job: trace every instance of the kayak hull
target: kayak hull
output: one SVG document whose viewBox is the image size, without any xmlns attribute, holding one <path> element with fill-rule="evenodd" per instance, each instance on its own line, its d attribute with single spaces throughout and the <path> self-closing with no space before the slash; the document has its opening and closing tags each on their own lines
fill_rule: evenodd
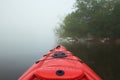
<svg viewBox="0 0 120 80">
<path fill-rule="evenodd" d="M 85 64 L 82 60 L 75 56 L 69 51 L 65 48 L 62 46 L 60 45 L 55 48 L 51 50 L 44 56 L 34 64 L 33 65 L 33 66 L 28 69 L 18 80 L 102 80 L 92 69 Z"/>
</svg>

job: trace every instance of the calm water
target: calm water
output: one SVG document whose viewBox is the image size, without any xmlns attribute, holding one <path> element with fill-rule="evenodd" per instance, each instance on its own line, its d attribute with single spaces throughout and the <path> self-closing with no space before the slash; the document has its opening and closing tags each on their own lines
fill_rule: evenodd
<svg viewBox="0 0 120 80">
<path fill-rule="evenodd" d="M 76 56 L 78 56 L 86 63 L 96 72 L 101 76 L 103 80 L 120 80 L 120 68 L 119 70 L 120 66 L 120 45 L 114 44 L 110 44 L 111 43 L 107 44 L 85 44 L 87 45 L 83 44 L 64 44 L 67 48 L 73 52 Z"/>
<path fill-rule="evenodd" d="M 9 41 L 1 41 L 0 44 L 1 44 L 0 47 L 0 80 L 17 80 L 22 74 L 24 72 L 37 60 L 44 54 L 48 52 L 49 50 L 49 49 L 53 48 L 55 44 L 53 43 L 56 43 L 52 41 L 54 41 L 54 39 L 52 40 L 48 39 L 51 41 L 45 41 L 47 40 L 42 41 L 42 39 L 37 41 L 35 40 L 29 40 L 26 38 L 28 40 L 21 41 L 23 40 L 17 40 L 16 42 L 13 40 L 9 42 Z M 10 40 L 12 38 L 8 39 Z M 45 39 L 44 37 L 43 39 Z"/>
<path fill-rule="evenodd" d="M 17 80 L 21 75 L 24 72 L 38 59 L 44 54 L 48 52 L 51 49 L 56 46 L 55 43 L 57 42 L 53 41 L 49 42 L 46 44 L 44 44 L 45 42 L 44 43 L 38 40 L 37 42 L 32 41 L 26 42 L 21 41 L 15 42 L 11 42 L 5 43 L 5 41 L 1 42 L 2 45 L 0 45 L 0 80 Z M 78 56 L 85 62 L 95 71 L 104 79 L 102 80 L 119 80 L 120 78 L 120 63 L 120 45 L 110 44 L 93 44 L 89 45 L 81 44 L 64 44 L 64 46 L 74 53 L 74 55 Z"/>
</svg>

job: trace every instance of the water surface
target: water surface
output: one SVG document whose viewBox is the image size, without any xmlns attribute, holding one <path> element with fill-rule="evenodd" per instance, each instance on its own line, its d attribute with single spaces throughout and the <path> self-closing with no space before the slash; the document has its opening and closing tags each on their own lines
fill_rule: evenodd
<svg viewBox="0 0 120 80">
<path fill-rule="evenodd" d="M 64 43 L 65 46 L 74 53 L 74 55 L 78 56 L 80 58 L 92 68 L 97 74 L 101 76 L 103 80 L 119 80 L 120 78 L 120 63 L 119 65 L 120 61 L 120 45 L 118 44 L 113 44 L 111 43 L 107 44 L 103 43 L 99 44 L 94 43 L 90 44 L 66 44 Z"/>
</svg>

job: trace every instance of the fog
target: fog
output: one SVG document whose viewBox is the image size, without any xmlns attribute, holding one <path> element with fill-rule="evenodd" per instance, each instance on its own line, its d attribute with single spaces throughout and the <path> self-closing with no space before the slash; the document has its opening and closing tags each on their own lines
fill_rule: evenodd
<svg viewBox="0 0 120 80">
<path fill-rule="evenodd" d="M 65 15 L 72 11 L 72 7 L 75 0 L 0 0 L 0 69 L 0 76 L 1 80 L 16 80 L 21 74 L 25 70 L 37 59 L 47 52 L 52 48 L 56 46 L 56 41 L 54 31 L 55 28 L 58 24 L 62 18 L 64 18 Z M 5 76 L 10 75 L 7 77 Z M 8 73 L 11 72 L 13 73 Z M 15 75 L 17 76 L 12 76 Z"/>
</svg>

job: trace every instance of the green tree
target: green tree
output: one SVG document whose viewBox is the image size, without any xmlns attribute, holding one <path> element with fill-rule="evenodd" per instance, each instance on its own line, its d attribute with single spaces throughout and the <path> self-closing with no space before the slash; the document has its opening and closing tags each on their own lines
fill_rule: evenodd
<svg viewBox="0 0 120 80">
<path fill-rule="evenodd" d="M 81 38 L 88 37 L 88 35 L 90 35 L 95 38 L 105 38 L 107 37 L 113 39 L 120 38 L 120 8 L 119 10 L 120 6 L 120 0 L 76 0 L 75 6 L 75 10 L 67 15 L 64 19 L 62 23 L 56 28 L 56 32 L 57 36 L 61 38 L 70 37 L 74 39 L 77 38 Z"/>
</svg>

